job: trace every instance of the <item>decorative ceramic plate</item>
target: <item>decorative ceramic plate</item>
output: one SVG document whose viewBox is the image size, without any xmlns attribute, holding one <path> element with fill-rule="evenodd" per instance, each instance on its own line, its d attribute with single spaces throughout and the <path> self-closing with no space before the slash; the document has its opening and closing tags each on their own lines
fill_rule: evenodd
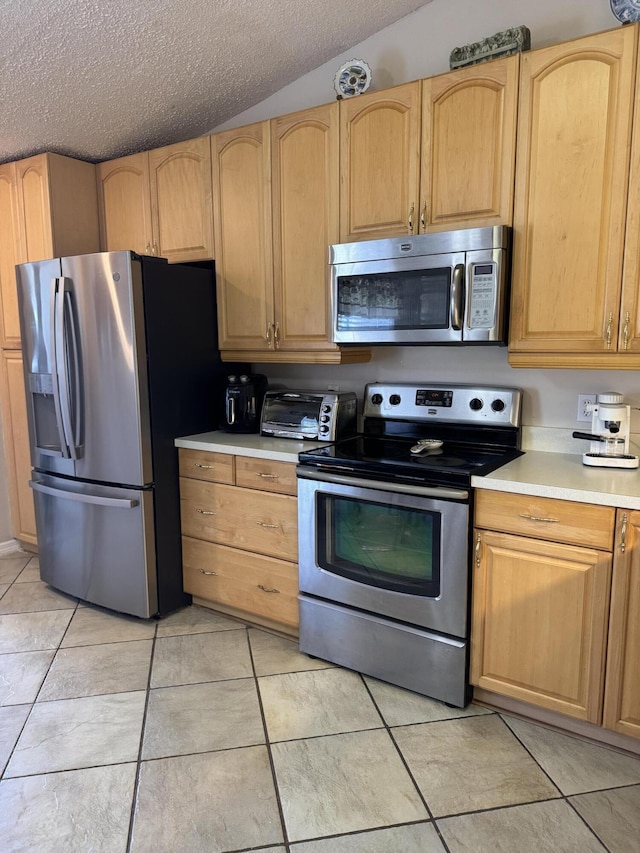
<svg viewBox="0 0 640 853">
<path fill-rule="evenodd" d="M 337 94 L 338 99 L 346 98 L 363 93 L 368 89 L 371 82 L 371 70 L 368 64 L 364 60 L 354 59 L 347 62 L 340 67 L 336 73 L 334 79 L 334 88 Z"/>
<path fill-rule="evenodd" d="M 633 22 L 640 20 L 640 0 L 610 0 L 611 9 L 616 18 L 623 23 Z"/>
</svg>

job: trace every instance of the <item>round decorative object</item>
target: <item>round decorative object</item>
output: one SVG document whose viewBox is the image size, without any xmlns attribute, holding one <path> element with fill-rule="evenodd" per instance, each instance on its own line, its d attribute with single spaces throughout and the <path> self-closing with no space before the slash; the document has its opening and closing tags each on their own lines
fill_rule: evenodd
<svg viewBox="0 0 640 853">
<path fill-rule="evenodd" d="M 370 86 L 372 74 L 371 69 L 364 60 L 354 59 L 343 64 L 336 73 L 334 79 L 334 88 L 337 94 L 338 99 L 348 98 L 365 92 Z"/>
<path fill-rule="evenodd" d="M 627 23 L 640 20 L 640 0 L 610 0 L 611 10 L 616 18 L 623 23 Z"/>
</svg>

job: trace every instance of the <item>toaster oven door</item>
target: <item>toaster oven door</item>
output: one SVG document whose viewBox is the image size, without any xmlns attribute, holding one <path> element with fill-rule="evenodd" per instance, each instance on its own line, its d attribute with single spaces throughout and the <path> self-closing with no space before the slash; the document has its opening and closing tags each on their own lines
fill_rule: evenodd
<svg viewBox="0 0 640 853">
<path fill-rule="evenodd" d="M 319 422 L 322 397 L 320 396 L 296 393 L 281 392 L 273 395 L 266 394 L 262 416 L 261 434 L 271 436 L 304 439 L 317 439 L 319 435 Z"/>
</svg>

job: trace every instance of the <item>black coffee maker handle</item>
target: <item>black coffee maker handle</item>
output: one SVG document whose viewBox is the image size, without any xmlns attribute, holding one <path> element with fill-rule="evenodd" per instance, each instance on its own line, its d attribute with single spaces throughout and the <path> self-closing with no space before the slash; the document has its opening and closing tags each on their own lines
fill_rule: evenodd
<svg viewBox="0 0 640 853">
<path fill-rule="evenodd" d="M 231 425 L 235 424 L 235 400 L 232 396 L 227 399 L 227 424 Z"/>
</svg>

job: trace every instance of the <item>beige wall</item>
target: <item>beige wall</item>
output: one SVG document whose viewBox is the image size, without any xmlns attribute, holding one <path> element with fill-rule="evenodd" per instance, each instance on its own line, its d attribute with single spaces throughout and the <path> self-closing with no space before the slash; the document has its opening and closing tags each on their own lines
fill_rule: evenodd
<svg viewBox="0 0 640 853">
<path fill-rule="evenodd" d="M 348 59 L 361 58 L 371 64 L 373 75 L 372 89 L 381 88 L 448 71 L 450 51 L 455 47 L 476 41 L 509 27 L 525 25 L 530 29 L 533 48 L 619 26 L 606 0 L 508 0 L 434 0 L 424 7 L 283 89 L 271 97 L 216 129 L 239 126 L 334 99 L 333 76 L 340 64 Z M 416 381 L 486 382 L 519 387 L 524 391 L 523 421 L 526 425 L 576 428 L 577 393 L 596 393 L 614 389 L 623 392 L 630 404 L 640 407 L 640 380 L 635 372 L 617 371 L 526 370 L 509 367 L 506 348 L 387 347 L 375 349 L 370 364 L 327 367 L 264 364 L 255 366 L 271 379 L 287 386 L 322 388 L 329 384 L 361 393 L 366 382 L 381 380 Z M 640 433 L 640 414 L 634 413 L 632 430 Z M 576 442 L 576 452 L 582 452 L 583 444 Z"/>
</svg>

